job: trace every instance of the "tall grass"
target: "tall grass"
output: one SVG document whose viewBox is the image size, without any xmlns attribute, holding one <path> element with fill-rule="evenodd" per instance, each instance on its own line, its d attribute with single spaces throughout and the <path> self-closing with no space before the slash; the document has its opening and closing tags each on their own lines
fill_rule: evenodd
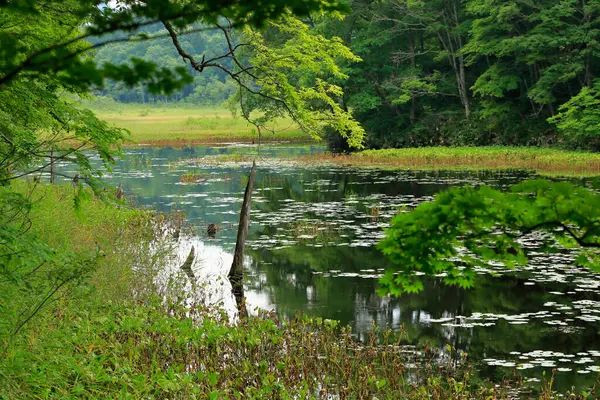
<svg viewBox="0 0 600 400">
<path fill-rule="evenodd" d="M 47 337 L 0 361 L 0 398 L 145 398 L 218 399 L 253 398 L 257 399 L 318 398 L 363 399 L 370 398 L 405 399 L 505 397 L 505 388 L 472 388 L 469 382 L 469 371 L 450 361 L 439 364 L 434 352 L 419 356 L 398 346 L 390 338 L 379 340 L 375 334 L 366 344 L 359 344 L 353 340 L 348 328 L 339 328 L 335 322 L 303 318 L 282 321 L 270 316 L 256 317 L 234 327 L 225 320 L 205 318 L 195 324 L 187 316 L 187 310 L 174 307 L 166 315 L 160 302 L 143 304 L 114 304 L 97 302 L 86 302 L 87 311 L 71 304 L 63 315 L 61 323 L 47 330 Z"/>
<path fill-rule="evenodd" d="M 123 104 L 114 102 L 104 103 L 96 103 L 92 102 L 83 104 L 101 118 L 119 127 L 128 129 L 131 133 L 129 145 L 138 144 L 161 146 L 182 146 L 194 144 L 235 141 L 241 141 L 245 142 L 258 141 L 258 136 L 255 127 L 240 116 L 234 116 L 227 107 L 202 107 L 191 105 L 181 105 Z M 269 125 L 269 129 L 276 133 L 264 131 L 261 141 L 290 141 L 311 142 L 311 138 L 304 134 L 290 118 L 280 118 Z"/>
<path fill-rule="evenodd" d="M 19 243 L 12 245 L 3 240 L 0 277 L 0 307 L 3 311 L 0 316 L 0 352 L 9 347 L 15 333 L 26 323 L 29 338 L 39 338 L 45 326 L 63 311 L 55 305 L 73 298 L 89 296 L 92 291 L 105 300 L 120 301 L 131 298 L 132 293 L 139 292 L 151 282 L 156 260 L 152 260 L 149 252 L 151 246 L 153 255 L 160 253 L 154 238 L 156 225 L 153 214 L 92 199 L 89 192 L 80 207 L 76 207 L 75 198 L 76 189 L 71 186 L 40 185 L 33 182 L 16 181 L 10 189 L 17 193 L 27 194 L 32 205 L 29 211 L 21 218 L 13 221 L 2 219 L 3 228 L 11 224 L 20 230 Z M 17 249 L 16 254 L 11 254 L 10 248 Z"/>
<path fill-rule="evenodd" d="M 322 162 L 342 164 L 414 169 L 527 169 L 546 174 L 556 174 L 589 175 L 600 174 L 600 154 L 587 152 L 570 151 L 548 148 L 518 147 L 426 147 L 422 148 L 413 148 L 370 150 L 361 151 L 348 156 L 325 155 L 321 156 L 303 157 L 302 161 Z"/>
</svg>

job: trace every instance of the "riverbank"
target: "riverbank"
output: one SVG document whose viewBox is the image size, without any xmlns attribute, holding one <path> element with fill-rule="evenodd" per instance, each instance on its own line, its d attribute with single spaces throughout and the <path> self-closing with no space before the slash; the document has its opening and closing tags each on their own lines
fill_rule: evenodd
<svg viewBox="0 0 600 400">
<path fill-rule="evenodd" d="M 258 143 L 259 139 L 255 126 L 249 123 L 239 115 L 232 115 L 231 111 L 225 107 L 171 106 L 111 103 L 92 103 L 86 106 L 99 117 L 116 126 L 130 130 L 131 136 L 124 146 L 183 147 L 197 145 L 230 142 Z M 269 130 L 263 131 L 260 139 L 262 143 L 284 142 L 307 143 L 315 141 L 299 130 L 297 125 L 290 118 L 280 118 L 269 125 Z"/>
<path fill-rule="evenodd" d="M 568 151 L 550 148 L 522 147 L 437 147 L 367 150 L 348 155 L 323 154 L 300 157 L 301 162 L 313 164 L 330 164 L 400 169 L 445 170 L 476 170 L 525 169 L 549 176 L 591 176 L 600 174 L 600 154 L 587 152 Z M 240 116 L 234 116 L 225 106 L 205 107 L 184 104 L 166 105 L 125 104 L 103 100 L 83 104 L 101 118 L 116 126 L 128 129 L 131 134 L 124 146 L 173 147 L 180 148 L 199 145 L 237 142 L 259 144 L 255 127 Z M 315 141 L 302 132 L 292 120 L 283 118 L 275 121 L 271 127 L 273 132 L 262 133 L 261 143 L 315 143 Z"/>
<path fill-rule="evenodd" d="M 569 151 L 547 148 L 521 147 L 425 147 L 417 148 L 367 150 L 347 155 L 326 154 L 305 156 L 298 158 L 302 163 L 359 166 L 396 169 L 429 170 L 485 170 L 518 169 L 532 170 L 542 175 L 585 176 L 600 175 L 600 154 L 596 153 Z"/>
</svg>

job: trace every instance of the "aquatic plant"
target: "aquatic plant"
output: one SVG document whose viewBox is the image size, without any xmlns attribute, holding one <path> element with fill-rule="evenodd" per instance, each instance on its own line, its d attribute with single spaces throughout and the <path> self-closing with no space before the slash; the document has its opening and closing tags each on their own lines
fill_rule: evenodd
<svg viewBox="0 0 600 400">
<path fill-rule="evenodd" d="M 398 346 L 396 337 L 387 332 L 375 332 L 366 343 L 356 343 L 347 327 L 341 327 L 334 321 L 302 317 L 285 321 L 266 314 L 233 326 L 224 319 L 206 317 L 195 323 L 188 316 L 189 310 L 171 303 L 166 311 L 162 302 L 155 299 L 140 303 L 109 303 L 88 299 L 86 309 L 68 302 L 60 304 L 60 322 L 40 329 L 29 341 L 30 350 L 13 353 L 0 361 L 0 398 L 18 398 L 43 396 L 47 398 L 115 396 L 122 398 L 235 398 L 239 397 L 264 398 L 369 398 L 373 397 L 419 399 L 430 396 L 437 398 L 468 398 L 483 396 L 505 397 L 507 387 L 474 389 L 469 382 L 470 371 L 463 360 L 452 358 L 442 362 L 439 353 L 428 350 L 424 352 Z"/>
<path fill-rule="evenodd" d="M 194 171 L 190 171 L 183 174 L 179 175 L 179 181 L 183 183 L 199 183 L 207 180 L 210 176 L 210 174 L 206 172 L 202 173 L 199 173 Z"/>
<path fill-rule="evenodd" d="M 301 241 L 306 241 L 327 242 L 336 240 L 339 236 L 339 228 L 333 226 L 325 221 L 298 221 L 287 225 L 289 226 L 285 230 L 292 232 L 295 238 Z"/>
</svg>

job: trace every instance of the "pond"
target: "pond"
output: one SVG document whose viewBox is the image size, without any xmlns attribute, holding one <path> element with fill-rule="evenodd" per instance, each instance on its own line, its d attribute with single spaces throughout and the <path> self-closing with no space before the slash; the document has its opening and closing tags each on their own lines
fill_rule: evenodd
<svg viewBox="0 0 600 400">
<path fill-rule="evenodd" d="M 400 207 L 431 200 L 436 193 L 457 185 L 489 185 L 502 188 L 534 176 L 524 171 L 490 172 L 407 172 L 328 166 L 309 166 L 277 161 L 273 157 L 316 153 L 325 150 L 319 146 L 281 146 L 261 148 L 252 209 L 252 219 L 246 249 L 245 287 L 249 306 L 275 311 L 286 318 L 300 312 L 350 324 L 358 339 L 363 338 L 375 325 L 396 330 L 403 326 L 411 344 L 426 344 L 443 348 L 449 345 L 466 352 L 482 376 L 499 378 L 516 370 L 532 382 L 556 368 L 556 387 L 564 390 L 574 386 L 581 388 L 593 384 L 600 370 L 600 276 L 572 266 L 573 255 L 567 252 L 552 255 L 536 252 L 537 243 L 534 236 L 524 240 L 533 257 L 527 267 L 512 271 L 496 265 L 479 271 L 475 289 L 467 290 L 446 286 L 436 279 L 426 280 L 424 292 L 395 298 L 377 296 L 377 279 L 388 263 L 374 246 L 382 238 L 383 230 Z M 134 197 L 137 203 L 164 211 L 182 210 L 188 220 L 197 227 L 198 238 L 204 242 L 202 257 L 205 268 L 230 268 L 240 208 L 249 168 L 246 156 L 256 152 L 255 146 L 231 145 L 185 148 L 129 148 L 108 181 L 115 185 L 122 183 L 126 194 Z M 219 229 L 214 239 L 207 236 L 206 226 L 212 223 Z M 600 187 L 600 178 L 579 181 L 593 188 Z"/>
</svg>

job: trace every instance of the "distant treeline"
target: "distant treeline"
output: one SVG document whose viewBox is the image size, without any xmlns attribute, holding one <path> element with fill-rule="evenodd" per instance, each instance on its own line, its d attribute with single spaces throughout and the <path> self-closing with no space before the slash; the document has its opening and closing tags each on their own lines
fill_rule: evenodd
<svg viewBox="0 0 600 400">
<path fill-rule="evenodd" d="M 237 88 L 236 83 L 226 78 L 226 73 L 215 68 L 210 68 L 200 73 L 189 67 L 189 72 L 194 78 L 193 84 L 188 85 L 181 91 L 169 96 L 152 94 L 142 85 L 130 88 L 122 83 L 108 83 L 103 89 L 95 91 L 97 95 L 110 97 L 117 101 L 125 103 L 141 103 L 174 102 L 183 101 L 203 105 L 212 105 L 221 104 L 231 96 Z M 159 37 L 152 40 L 118 42 L 100 48 L 95 55 L 96 61 L 100 64 L 107 62 L 117 64 L 125 62 L 133 57 L 157 63 L 160 67 L 173 68 L 184 65 L 182 60 L 163 26 L 158 23 L 144 28 L 141 32 Z M 199 32 L 187 35 L 182 35 L 180 41 L 182 46 L 194 56 L 201 59 L 204 54 L 207 59 L 213 56 L 220 55 L 227 53 L 227 43 L 220 30 L 209 30 L 199 29 Z"/>
<path fill-rule="evenodd" d="M 600 72 L 600 0 L 353 0 L 349 0 L 351 12 L 342 19 L 330 17 L 316 17 L 308 21 L 311 28 L 328 37 L 339 36 L 364 61 L 347 67 L 348 80 L 342 83 L 344 94 L 339 100 L 344 107 L 351 110 L 367 131 L 367 147 L 397 147 L 435 145 L 556 145 L 573 148 L 600 149 L 600 82 L 596 78 Z M 99 50 L 97 58 L 118 61 L 133 55 L 168 65 L 181 65 L 181 61 L 168 39 L 148 42 L 118 44 Z M 194 84 L 169 99 L 208 104 L 224 101 L 236 88 L 215 70 L 196 75 Z M 207 31 L 184 38 L 197 54 L 225 52 L 225 44 L 218 32 Z M 116 86 L 106 88 L 102 93 L 121 101 L 149 102 L 158 100 L 144 92 L 143 88 L 127 89 Z"/>
</svg>

